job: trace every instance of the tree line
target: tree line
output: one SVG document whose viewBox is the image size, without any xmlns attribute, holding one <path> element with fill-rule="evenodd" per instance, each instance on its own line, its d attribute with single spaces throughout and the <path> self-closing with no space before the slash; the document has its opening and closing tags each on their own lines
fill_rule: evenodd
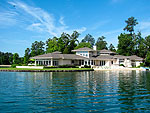
<svg viewBox="0 0 150 113">
<path fill-rule="evenodd" d="M 105 39 L 107 38 L 103 36 L 98 37 L 96 41 L 95 42 L 95 38 L 90 34 L 88 34 L 79 42 L 78 38 L 79 38 L 80 35 L 81 34 L 76 31 L 75 30 L 72 34 L 62 33 L 60 37 L 47 38 L 46 42 L 40 41 L 36 41 L 33 43 L 32 43 L 31 47 L 26 49 L 25 52 L 24 57 L 19 57 L 18 53 L 13 53 L 15 54 L 9 53 L 8 52 L 6 53 L 0 52 L 0 65 L 7 64 L 28 64 L 30 60 L 30 57 L 35 57 L 33 56 L 41 55 L 45 53 L 51 53 L 55 51 L 59 51 L 63 53 L 64 54 L 74 54 L 72 51 L 72 50 L 84 47 L 87 47 L 92 48 L 94 44 L 95 45 L 96 45 L 98 50 L 107 49 L 115 52 L 121 55 L 129 56 L 132 55 L 136 55 L 145 59 L 144 61 L 145 65 L 150 66 L 150 35 L 146 36 L 147 37 L 142 37 L 141 32 L 139 32 L 135 33 L 135 26 L 138 24 L 137 19 L 133 18 L 135 17 L 131 17 L 126 20 L 125 21 L 126 25 L 124 29 L 123 30 L 127 32 L 121 33 L 118 37 L 118 41 L 117 50 L 112 43 L 109 46 Z"/>
</svg>

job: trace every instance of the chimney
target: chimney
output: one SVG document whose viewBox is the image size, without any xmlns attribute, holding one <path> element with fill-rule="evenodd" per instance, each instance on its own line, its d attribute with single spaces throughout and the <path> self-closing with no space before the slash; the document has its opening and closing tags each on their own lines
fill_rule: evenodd
<svg viewBox="0 0 150 113">
<path fill-rule="evenodd" d="M 97 50 L 97 46 L 93 46 L 93 50 L 97 51 L 95 50 Z"/>
</svg>

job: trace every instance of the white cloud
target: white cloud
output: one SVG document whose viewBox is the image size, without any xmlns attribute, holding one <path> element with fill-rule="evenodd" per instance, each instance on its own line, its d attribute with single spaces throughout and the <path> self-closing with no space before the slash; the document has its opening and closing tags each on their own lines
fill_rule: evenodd
<svg viewBox="0 0 150 113">
<path fill-rule="evenodd" d="M 43 29 L 42 26 L 42 24 L 40 23 L 34 23 L 30 25 L 27 27 L 27 30 L 35 31 L 40 32 L 38 31 L 43 32 L 44 27 Z"/>
<path fill-rule="evenodd" d="M 150 22 L 146 21 L 148 22 L 140 22 L 139 27 L 140 30 L 144 30 L 145 29 L 150 28 Z"/>
<path fill-rule="evenodd" d="M 139 26 L 138 24 L 136 30 L 139 31 L 141 31 L 143 37 L 145 37 L 149 35 L 150 35 L 150 28 L 149 30 L 150 26 L 150 21 L 143 21 L 139 22 Z"/>
<path fill-rule="evenodd" d="M 74 29 L 70 29 L 64 22 L 64 17 L 60 17 L 59 21 L 57 21 L 61 24 L 60 26 L 56 26 L 55 20 L 57 22 L 53 16 L 54 15 L 50 14 L 42 9 L 40 8 L 35 7 L 31 6 L 28 5 L 22 2 L 7 2 L 10 4 L 15 6 L 17 11 L 18 11 L 23 14 L 25 14 L 26 13 L 31 20 L 28 19 L 30 24 L 27 28 L 28 30 L 32 30 L 33 32 L 33 30 L 42 32 L 46 32 L 50 34 L 51 35 L 55 36 L 59 36 L 62 32 L 66 32 L 70 33 L 71 30 L 71 32 L 75 30 L 76 30 L 81 33 L 82 31 L 83 33 L 86 29 L 85 27 Z M 28 17 L 23 17 L 26 18 Z"/>
<path fill-rule="evenodd" d="M 17 23 L 17 19 L 16 21 L 15 16 L 17 16 L 17 13 L 15 12 L 10 11 L 6 11 L 4 12 L 0 12 L 0 25 L 2 25 L 6 26 L 4 25 L 8 26 L 6 25 L 10 26 L 15 25 Z"/>
<path fill-rule="evenodd" d="M 59 22 L 60 24 L 65 26 L 64 19 L 64 17 L 60 17 Z"/>
</svg>

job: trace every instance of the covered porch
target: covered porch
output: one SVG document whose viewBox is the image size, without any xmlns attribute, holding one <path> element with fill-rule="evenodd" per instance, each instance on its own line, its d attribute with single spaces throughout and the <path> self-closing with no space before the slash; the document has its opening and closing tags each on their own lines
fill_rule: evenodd
<svg viewBox="0 0 150 113">
<path fill-rule="evenodd" d="M 35 65 L 38 66 L 36 65 L 43 66 L 58 66 L 59 64 L 59 60 L 58 59 L 54 59 L 50 58 L 52 59 L 35 59 Z"/>
</svg>

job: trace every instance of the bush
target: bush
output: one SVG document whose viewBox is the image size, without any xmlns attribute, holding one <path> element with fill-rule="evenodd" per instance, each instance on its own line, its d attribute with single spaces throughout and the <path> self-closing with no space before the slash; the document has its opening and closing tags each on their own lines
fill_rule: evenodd
<svg viewBox="0 0 150 113">
<path fill-rule="evenodd" d="M 58 68 L 55 66 L 48 66 L 44 67 L 45 69 L 52 68 Z"/>
<path fill-rule="evenodd" d="M 135 68 L 140 68 L 142 66 L 138 66 Z"/>
<path fill-rule="evenodd" d="M 120 64 L 119 66 L 121 66 L 125 67 L 124 64 Z"/>
<path fill-rule="evenodd" d="M 18 67 L 18 64 L 12 64 L 11 66 L 12 68 L 16 68 L 17 65 Z"/>
<path fill-rule="evenodd" d="M 89 65 L 84 65 L 84 68 L 91 68 L 91 66 Z"/>
<path fill-rule="evenodd" d="M 74 65 L 59 65 L 58 68 L 78 68 Z"/>
<path fill-rule="evenodd" d="M 146 65 L 144 63 L 140 63 L 140 67 L 144 67 Z"/>
</svg>

